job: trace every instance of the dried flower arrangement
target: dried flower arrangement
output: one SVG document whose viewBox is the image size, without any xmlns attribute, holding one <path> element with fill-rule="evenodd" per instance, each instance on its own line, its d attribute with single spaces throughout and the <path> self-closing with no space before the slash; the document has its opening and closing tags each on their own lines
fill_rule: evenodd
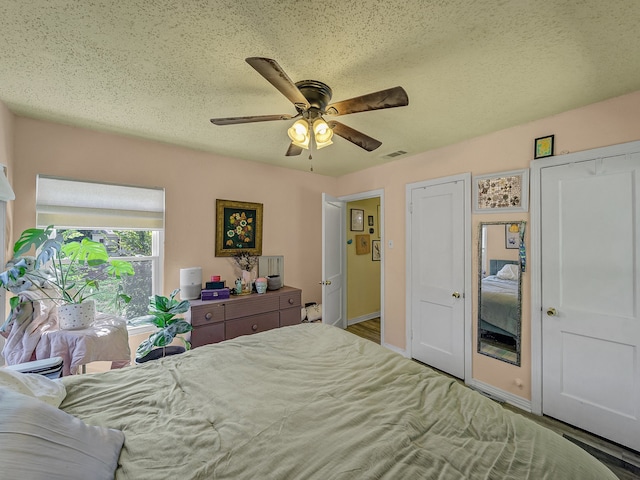
<svg viewBox="0 0 640 480">
<path fill-rule="evenodd" d="M 252 271 L 258 262 L 258 257 L 250 255 L 248 252 L 241 252 L 233 256 L 233 258 L 237 266 L 243 271 Z"/>
</svg>

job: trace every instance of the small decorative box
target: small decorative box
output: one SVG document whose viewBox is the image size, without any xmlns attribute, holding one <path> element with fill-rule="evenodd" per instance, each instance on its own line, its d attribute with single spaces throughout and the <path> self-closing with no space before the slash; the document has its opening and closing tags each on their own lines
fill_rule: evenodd
<svg viewBox="0 0 640 480">
<path fill-rule="evenodd" d="M 208 289 L 221 289 L 225 288 L 225 282 L 223 281 L 209 281 L 211 282 L 206 282 L 205 288 Z"/>
<path fill-rule="evenodd" d="M 203 289 L 201 292 L 201 300 L 205 301 L 210 300 L 226 299 L 230 297 L 230 292 L 229 288 L 222 288 L 218 289 Z"/>
</svg>

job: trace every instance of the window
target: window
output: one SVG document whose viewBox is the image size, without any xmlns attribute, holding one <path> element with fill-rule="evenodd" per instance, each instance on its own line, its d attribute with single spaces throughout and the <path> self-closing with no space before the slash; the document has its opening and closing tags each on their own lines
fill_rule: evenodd
<svg viewBox="0 0 640 480">
<path fill-rule="evenodd" d="M 80 240 L 85 237 L 104 244 L 110 256 L 131 262 L 135 270 L 135 275 L 121 280 L 97 277 L 99 290 L 95 297 L 98 311 L 120 315 L 129 318 L 146 314 L 150 295 L 161 293 L 162 283 L 164 213 L 164 189 L 128 186 L 71 180 L 39 175 L 37 179 L 36 212 L 38 228 L 53 225 L 65 241 Z M 117 304 L 114 300 L 119 289 L 133 298 L 128 305 Z"/>
</svg>

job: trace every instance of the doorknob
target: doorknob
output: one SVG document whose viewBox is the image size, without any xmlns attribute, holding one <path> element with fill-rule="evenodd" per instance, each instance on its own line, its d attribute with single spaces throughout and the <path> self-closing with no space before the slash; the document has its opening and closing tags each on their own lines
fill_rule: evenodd
<svg viewBox="0 0 640 480">
<path fill-rule="evenodd" d="M 331 281 L 330 280 L 326 280 L 328 281 L 319 282 L 319 284 L 324 285 L 331 285 Z"/>
<path fill-rule="evenodd" d="M 452 296 L 455 298 L 460 298 L 460 296 L 461 296 L 459 292 L 455 291 L 457 292 L 453 292 Z"/>
<path fill-rule="evenodd" d="M 555 308 L 551 307 L 547 309 L 546 314 L 549 316 L 557 316 L 557 312 Z"/>
</svg>

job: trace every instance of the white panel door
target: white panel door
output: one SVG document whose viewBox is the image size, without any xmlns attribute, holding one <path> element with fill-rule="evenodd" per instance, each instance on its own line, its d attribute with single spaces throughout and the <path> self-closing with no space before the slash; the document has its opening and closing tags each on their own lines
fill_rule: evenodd
<svg viewBox="0 0 640 480">
<path fill-rule="evenodd" d="M 634 153 L 544 168 L 541 172 L 542 292 L 543 413 L 549 415 L 640 451 L 640 321 L 638 307 L 640 280 L 640 153 Z"/>
<path fill-rule="evenodd" d="M 465 236 L 464 181 L 455 181 L 413 189 L 411 193 L 411 317 L 412 335 L 411 345 L 412 357 L 436 368 L 460 378 L 464 378 L 465 354 L 464 316 L 465 312 L 464 292 L 465 280 Z"/>
<path fill-rule="evenodd" d="M 345 301 L 346 295 L 344 287 L 346 261 L 344 257 L 345 253 L 345 232 L 346 228 L 345 203 L 335 198 L 323 193 L 323 202 L 322 229 L 323 233 L 322 246 L 323 263 L 322 272 L 322 322 L 342 328 L 346 328 L 345 318 L 346 314 L 346 306 Z"/>
</svg>

